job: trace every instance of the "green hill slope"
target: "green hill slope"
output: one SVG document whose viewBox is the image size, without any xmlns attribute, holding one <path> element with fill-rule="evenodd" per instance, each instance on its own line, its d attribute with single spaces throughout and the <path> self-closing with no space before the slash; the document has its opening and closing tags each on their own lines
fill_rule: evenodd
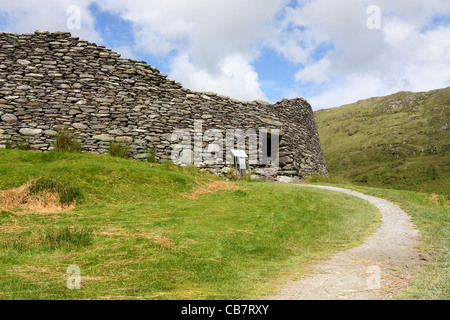
<svg viewBox="0 0 450 320">
<path fill-rule="evenodd" d="M 421 93 L 401 92 L 385 97 L 372 98 L 336 108 L 315 111 L 316 120 L 328 168 L 330 175 L 346 179 L 358 184 L 383 187 L 450 194 L 450 87 L 444 89 Z"/>
</svg>

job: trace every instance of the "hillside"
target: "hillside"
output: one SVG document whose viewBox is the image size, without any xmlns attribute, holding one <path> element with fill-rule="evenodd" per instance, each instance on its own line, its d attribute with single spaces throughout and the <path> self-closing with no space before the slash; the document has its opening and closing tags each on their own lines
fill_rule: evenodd
<svg viewBox="0 0 450 320">
<path fill-rule="evenodd" d="M 315 112 L 316 121 L 330 175 L 362 185 L 448 194 L 450 194 L 450 87 L 422 93 L 400 92 L 389 96 L 373 98 L 331 109 L 320 110 Z"/>
</svg>

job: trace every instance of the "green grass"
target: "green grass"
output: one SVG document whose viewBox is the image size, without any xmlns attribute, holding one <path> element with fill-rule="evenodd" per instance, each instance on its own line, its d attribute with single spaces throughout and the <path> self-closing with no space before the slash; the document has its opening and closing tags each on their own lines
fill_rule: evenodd
<svg viewBox="0 0 450 320">
<path fill-rule="evenodd" d="M 330 176 L 312 176 L 307 180 L 311 183 L 329 184 L 354 189 L 396 202 L 410 215 L 422 234 L 421 250 L 430 253 L 431 259 L 420 268 L 408 291 L 399 295 L 400 299 L 450 299 L 449 267 L 450 199 L 450 132 L 449 128 L 450 110 L 450 88 L 421 93 L 401 92 L 385 97 L 372 98 L 336 108 L 314 112 Z"/>
<path fill-rule="evenodd" d="M 109 155 L 112 156 L 116 157 L 125 158 L 125 159 L 129 157 L 130 149 L 131 145 L 130 143 L 114 142 L 110 142 L 109 149 Z"/>
<path fill-rule="evenodd" d="M 365 186 L 439 193 L 450 197 L 449 173 L 450 169 L 450 131 L 449 127 L 450 111 L 450 88 L 422 93 L 401 92 L 387 97 L 372 98 L 336 108 L 321 110 L 314 113 L 329 172 L 332 176 Z"/>
<path fill-rule="evenodd" d="M 0 247 L 8 249 L 13 249 L 20 252 L 33 250 L 37 248 L 48 248 L 55 249 L 64 247 L 69 248 L 73 246 L 87 246 L 91 244 L 93 239 L 93 230 L 88 227 L 82 227 L 63 226 L 59 227 L 49 227 L 37 231 L 37 234 L 29 235 L 11 235 L 0 240 Z"/>
<path fill-rule="evenodd" d="M 389 200 L 397 204 L 411 216 L 413 222 L 419 230 L 421 235 L 419 250 L 429 255 L 429 260 L 423 263 L 421 267 L 415 272 L 413 281 L 410 284 L 410 288 L 405 292 L 400 293 L 396 298 L 400 299 L 429 300 L 446 300 L 450 299 L 450 250 L 449 246 L 450 240 L 450 203 L 445 196 L 440 196 L 439 199 L 435 198 L 429 193 L 421 193 L 413 191 L 385 189 L 351 185 L 346 181 L 341 181 L 345 184 L 338 183 L 338 178 L 331 178 L 327 177 L 323 178 L 316 177 L 313 183 L 336 186 L 355 190 L 360 192 Z"/>
<path fill-rule="evenodd" d="M 0 299 L 255 299 L 275 291 L 283 279 L 300 277 L 311 264 L 329 257 L 336 252 L 359 244 L 380 225 L 379 213 L 371 204 L 358 198 L 335 192 L 268 183 L 238 182 L 240 190 L 219 192 L 204 195 L 196 200 L 189 200 L 179 195 L 193 190 L 198 184 L 212 182 L 219 179 L 192 167 L 181 168 L 168 163 L 154 164 L 106 156 L 74 153 L 38 153 L 2 149 L 0 153 L 0 191 L 15 188 L 34 178 L 48 177 L 64 185 L 69 184 L 83 193 L 83 200 L 71 211 L 56 213 L 38 213 L 20 214 L 2 211 L 0 217 Z M 81 290 L 66 289 L 67 268 L 75 264 L 81 268 Z"/>
<path fill-rule="evenodd" d="M 30 189 L 31 194 L 37 194 L 41 192 L 46 191 L 57 193 L 59 196 L 61 204 L 70 204 L 74 202 L 83 198 L 83 195 L 80 189 L 69 184 L 63 184 L 53 179 L 46 177 L 40 177 L 32 183 L 31 190 Z"/>
<path fill-rule="evenodd" d="M 81 153 L 83 148 L 82 143 L 78 140 L 80 140 L 76 132 L 70 130 L 66 127 L 61 127 L 58 131 L 55 141 L 54 149 L 55 151 L 65 153 L 65 152 L 72 153 Z"/>
</svg>

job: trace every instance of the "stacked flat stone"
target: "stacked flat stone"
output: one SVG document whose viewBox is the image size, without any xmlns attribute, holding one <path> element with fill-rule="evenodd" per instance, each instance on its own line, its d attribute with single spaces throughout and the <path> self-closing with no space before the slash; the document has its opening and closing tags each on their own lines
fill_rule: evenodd
<svg viewBox="0 0 450 320">
<path fill-rule="evenodd" d="M 143 160 L 152 147 L 159 162 L 171 159 L 171 153 L 175 142 L 171 140 L 171 134 L 177 129 L 188 129 L 194 137 L 194 120 L 202 120 L 204 129 L 218 129 L 224 132 L 228 129 L 281 129 L 279 175 L 299 177 L 312 173 L 327 173 L 326 167 L 311 107 L 306 100 L 299 98 L 289 100 L 285 99 L 273 105 L 260 101 L 243 102 L 210 92 L 198 92 L 187 89 L 145 62 L 121 58 L 119 54 L 108 49 L 72 36 L 66 32 L 37 31 L 33 34 L 0 33 L 0 147 L 5 147 L 7 140 L 13 147 L 26 140 L 32 150 L 41 151 L 52 151 L 59 127 L 67 127 L 76 131 L 82 141 L 84 151 L 106 155 L 111 141 L 131 143 L 131 157 Z M 205 164 L 201 166 L 214 173 L 221 173 L 227 165 Z M 261 163 L 252 163 L 255 174 L 264 167 Z M 208 141 L 203 141 L 203 147 L 208 146 Z"/>
</svg>

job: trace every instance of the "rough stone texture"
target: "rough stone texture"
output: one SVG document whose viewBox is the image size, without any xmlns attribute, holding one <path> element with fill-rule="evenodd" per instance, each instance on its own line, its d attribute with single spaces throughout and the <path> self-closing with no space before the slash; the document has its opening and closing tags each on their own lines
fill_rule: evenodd
<svg viewBox="0 0 450 320">
<path fill-rule="evenodd" d="M 227 129 L 241 129 L 245 133 L 249 128 L 256 131 L 277 129 L 281 130 L 278 176 L 303 176 L 310 173 L 327 173 L 326 167 L 311 107 L 306 100 L 299 98 L 280 101 L 273 105 L 261 101 L 243 102 L 209 92 L 195 92 L 183 87 L 144 62 L 130 59 L 121 59 L 120 55 L 106 48 L 78 39 L 65 32 L 54 32 L 37 31 L 33 34 L 0 33 L 0 129 L 4 132 L 0 136 L 0 146 L 5 145 L 8 138 L 13 147 L 26 136 L 32 150 L 43 151 L 52 150 L 57 129 L 63 126 L 74 128 L 81 140 L 85 151 L 96 153 L 106 153 L 111 141 L 131 143 L 131 155 L 136 159 L 145 158 L 145 154 L 152 148 L 159 162 L 171 159 L 173 147 L 181 142 L 172 140 L 172 133 L 177 129 L 189 130 L 193 152 L 207 148 L 212 141 L 223 143 L 224 160 L 229 156 L 225 139 Z M 203 121 L 203 130 L 217 129 L 223 132 L 223 138 L 204 137 L 201 146 L 194 144 L 194 138 L 201 133 L 195 131 L 194 120 Z M 195 164 L 219 175 L 227 164 L 204 161 Z M 249 164 L 254 171 L 264 166 L 258 157 Z"/>
<path fill-rule="evenodd" d="M 12 114 L 4 114 L 1 118 L 1 120 L 9 124 L 18 121 L 17 117 Z"/>
</svg>

